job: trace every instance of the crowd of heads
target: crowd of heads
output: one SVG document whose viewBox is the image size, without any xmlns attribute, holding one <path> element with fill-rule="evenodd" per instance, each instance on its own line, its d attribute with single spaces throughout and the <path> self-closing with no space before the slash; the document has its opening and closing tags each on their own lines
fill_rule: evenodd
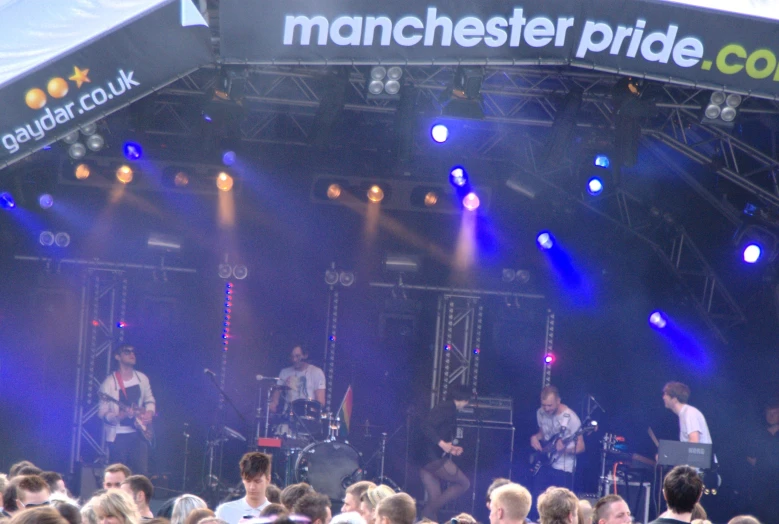
<svg viewBox="0 0 779 524">
<path fill-rule="evenodd" d="M 13 465 L 7 475 L 0 474 L 3 512 L 0 521 L 4 524 L 156 524 L 233 524 L 219 518 L 203 499 L 193 494 L 184 494 L 171 499 L 161 507 L 156 516 L 151 513 L 150 503 L 154 495 L 154 485 L 144 475 L 134 475 L 122 463 L 105 467 L 102 487 L 87 500 L 79 502 L 70 495 L 60 474 L 42 470 L 26 460 Z M 265 454 L 254 452 L 245 454 L 238 465 L 248 500 L 261 501 L 264 507 L 257 518 L 241 520 L 242 524 L 395 524 L 433 523 L 428 519 L 418 520 L 415 500 L 407 494 L 369 481 L 359 481 L 347 487 L 339 513 L 335 515 L 329 497 L 316 491 L 307 482 L 296 483 L 281 489 L 271 483 L 271 458 Z M 579 500 L 572 491 L 561 487 L 550 487 L 535 500 L 540 524 L 627 524 L 634 521 L 628 504 L 617 494 L 606 495 L 592 505 L 588 500 Z M 664 477 L 662 492 L 668 509 L 663 516 L 698 524 L 710 524 L 700 501 L 704 484 L 696 469 L 687 466 L 676 466 Z M 495 479 L 487 490 L 486 499 L 490 524 L 525 524 L 534 502 L 529 489 L 508 479 Z M 449 524 L 477 524 L 476 519 L 466 512 L 450 519 Z M 732 518 L 728 524 L 761 524 L 754 517 L 743 515 Z"/>
</svg>

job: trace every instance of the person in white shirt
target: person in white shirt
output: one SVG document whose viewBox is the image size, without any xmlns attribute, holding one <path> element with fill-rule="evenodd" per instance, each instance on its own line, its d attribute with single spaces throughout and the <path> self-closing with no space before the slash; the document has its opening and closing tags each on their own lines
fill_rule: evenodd
<svg viewBox="0 0 779 524">
<path fill-rule="evenodd" d="M 260 452 L 249 452 L 242 457 L 239 463 L 242 481 L 246 492 L 246 497 L 219 505 L 216 510 L 216 517 L 225 521 L 229 524 L 236 524 L 245 517 L 251 518 L 259 517 L 262 510 L 271 503 L 266 499 L 266 489 L 270 482 L 271 474 L 271 456 Z"/>
<path fill-rule="evenodd" d="M 681 442 L 685 442 L 707 444 L 712 444 L 712 440 L 710 432 L 704 416 L 698 409 L 687 404 L 690 394 L 690 390 L 688 386 L 679 382 L 668 382 L 663 389 L 663 399 L 665 407 L 674 412 L 679 418 L 680 434 L 679 438 Z"/>
<path fill-rule="evenodd" d="M 323 407 L 325 403 L 326 380 L 323 370 L 307 362 L 308 354 L 299 344 L 292 348 L 290 355 L 292 366 L 282 369 L 279 375 L 279 385 L 287 387 L 284 401 L 289 405 L 300 399 L 317 401 Z M 277 412 L 280 399 L 280 392 L 277 388 L 273 394 L 269 407 L 272 412 Z"/>
</svg>

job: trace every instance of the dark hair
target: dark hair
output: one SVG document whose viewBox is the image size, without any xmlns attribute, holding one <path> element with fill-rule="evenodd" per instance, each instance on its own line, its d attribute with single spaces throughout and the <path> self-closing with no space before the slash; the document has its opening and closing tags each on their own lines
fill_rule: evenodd
<svg viewBox="0 0 779 524">
<path fill-rule="evenodd" d="M 319 519 L 324 524 L 327 520 L 327 510 L 331 505 L 330 498 L 326 495 L 313 492 L 305 495 L 296 502 L 293 507 L 293 512 L 310 518 L 312 523 Z"/>
<path fill-rule="evenodd" d="M 45 480 L 49 486 L 51 492 L 55 491 L 57 483 L 64 478 L 59 473 L 52 471 L 46 471 L 39 474 L 39 476 Z"/>
<path fill-rule="evenodd" d="M 142 475 L 131 475 L 124 480 L 121 484 L 125 484 L 129 485 L 134 495 L 141 491 L 144 494 L 147 505 L 151 500 L 154 493 L 154 489 L 153 485 L 149 479 Z"/>
<path fill-rule="evenodd" d="M 116 353 L 119 353 L 126 349 L 130 348 L 134 350 L 136 350 L 135 349 L 134 345 L 127 343 L 121 343 L 116 349 Z"/>
<path fill-rule="evenodd" d="M 281 503 L 281 489 L 274 484 L 268 484 L 266 488 L 266 499 L 271 503 Z"/>
<path fill-rule="evenodd" d="M 130 477 L 132 474 L 131 470 L 125 465 L 120 463 L 116 463 L 110 465 L 105 468 L 104 473 L 116 473 L 120 472 L 125 474 L 125 478 Z"/>
<path fill-rule="evenodd" d="M 9 522 L 15 524 L 68 524 L 68 521 L 55 509 L 51 507 L 36 507 L 29 510 L 23 511 L 14 516 Z"/>
<path fill-rule="evenodd" d="M 11 479 L 19 474 L 19 470 L 25 467 L 31 466 L 35 467 L 32 462 L 25 460 L 16 463 L 12 465 L 9 469 L 8 478 Z"/>
<path fill-rule="evenodd" d="M 366 481 L 362 480 L 364 481 L 359 481 L 352 484 L 346 488 L 346 494 L 351 494 L 359 501 L 363 494 L 369 490 L 376 487 L 376 484 L 370 481 Z"/>
<path fill-rule="evenodd" d="M 676 398 L 679 402 L 685 404 L 688 402 L 690 394 L 690 388 L 686 385 L 680 382 L 670 382 L 665 385 L 662 392 L 672 398 Z"/>
<path fill-rule="evenodd" d="M 44 479 L 37 475 L 22 475 L 14 478 L 15 479 L 11 482 L 16 485 L 17 489 L 33 493 L 38 493 L 44 490 L 49 491 L 49 487 Z"/>
<path fill-rule="evenodd" d="M 62 501 L 53 504 L 53 506 L 60 514 L 63 517 L 67 520 L 69 524 L 82 524 L 82 517 L 80 511 L 78 507 L 70 503 Z"/>
<path fill-rule="evenodd" d="M 471 390 L 467 386 L 458 384 L 453 386 L 449 390 L 449 395 L 452 400 L 459 401 L 469 400 L 473 397 Z"/>
<path fill-rule="evenodd" d="M 510 479 L 504 478 L 495 478 L 487 489 L 486 493 L 486 497 L 489 501 L 493 491 L 499 487 L 512 483 Z"/>
<path fill-rule="evenodd" d="M 663 491 L 668 507 L 673 511 L 677 513 L 687 513 L 692 511 L 699 500 L 703 490 L 703 482 L 697 471 L 693 467 L 682 465 L 673 468 L 666 476 L 663 483 Z"/>
<path fill-rule="evenodd" d="M 250 452 L 245 454 L 244 454 L 239 463 L 241 477 L 244 479 L 251 479 L 259 475 L 270 477 L 271 473 L 271 463 L 272 459 L 270 455 L 258 452 Z"/>
<path fill-rule="evenodd" d="M 260 516 L 264 517 L 267 516 L 287 516 L 288 512 L 287 508 L 283 505 L 279 503 L 271 503 L 264 508 L 260 513 Z"/>
<path fill-rule="evenodd" d="M 607 519 L 610 509 L 611 504 L 625 500 L 622 497 L 616 494 L 610 494 L 603 497 L 597 501 L 593 509 L 592 522 L 593 524 L 597 524 L 602 519 Z"/>
<path fill-rule="evenodd" d="M 292 484 L 284 488 L 281 493 L 281 502 L 287 509 L 291 511 L 298 500 L 306 495 L 314 492 L 313 488 L 307 483 L 302 482 L 300 483 Z"/>
<path fill-rule="evenodd" d="M 3 505 L 5 511 L 10 512 L 16 511 L 19 509 L 16 502 L 17 496 L 17 489 L 16 485 L 13 481 L 10 482 L 2 493 Z"/>
<path fill-rule="evenodd" d="M 416 517 L 416 505 L 413 499 L 406 493 L 397 493 L 381 500 L 376 509 L 376 514 L 380 516 L 385 517 L 393 524 L 413 524 Z M 461 522 L 459 518 L 457 522 Z"/>
<path fill-rule="evenodd" d="M 559 391 L 557 387 L 552 385 L 548 385 L 542 388 L 540 396 L 541 400 L 545 399 L 550 395 L 554 395 L 558 399 L 560 399 L 560 395 Z"/>
<path fill-rule="evenodd" d="M 779 397 L 774 397 L 767 402 L 765 406 L 765 411 L 767 411 L 775 409 L 779 409 Z"/>
<path fill-rule="evenodd" d="M 24 466 L 20 468 L 17 472 L 16 476 L 28 476 L 32 475 L 39 476 L 44 472 L 36 466 L 32 465 L 27 465 L 29 466 Z"/>
</svg>

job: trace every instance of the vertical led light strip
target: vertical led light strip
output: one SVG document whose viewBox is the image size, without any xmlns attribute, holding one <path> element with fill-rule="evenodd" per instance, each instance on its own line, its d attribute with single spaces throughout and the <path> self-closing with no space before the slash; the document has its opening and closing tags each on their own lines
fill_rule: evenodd
<svg viewBox="0 0 779 524">
<path fill-rule="evenodd" d="M 220 385 L 223 390 L 225 388 L 227 360 L 227 354 L 229 347 L 231 324 L 232 302 L 234 289 L 232 282 L 228 281 L 225 285 L 224 309 L 222 339 L 222 354 L 220 376 Z M 219 409 L 222 409 L 224 404 L 224 397 L 220 395 Z"/>
<path fill-rule="evenodd" d="M 553 347 L 555 323 L 555 315 L 550 308 L 547 311 L 547 318 L 545 344 L 545 352 L 543 366 L 542 388 L 551 385 L 551 370 L 554 359 Z"/>
</svg>

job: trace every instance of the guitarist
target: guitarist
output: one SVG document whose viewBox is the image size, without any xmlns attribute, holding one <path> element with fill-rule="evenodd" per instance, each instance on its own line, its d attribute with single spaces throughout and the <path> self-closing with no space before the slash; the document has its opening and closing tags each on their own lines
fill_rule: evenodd
<svg viewBox="0 0 779 524">
<path fill-rule="evenodd" d="M 156 409 L 156 402 L 153 395 L 148 377 L 144 374 L 135 370 L 136 360 L 135 348 L 128 344 L 122 344 L 114 355 L 119 365 L 118 370 L 106 378 L 101 385 L 100 393 L 119 402 L 100 401 L 98 415 L 104 422 L 105 437 L 109 447 L 111 460 L 129 466 L 135 474 L 148 475 L 149 444 L 138 429 L 140 425 L 150 424 Z"/>
<path fill-rule="evenodd" d="M 544 451 L 544 440 L 549 448 L 553 444 L 554 453 L 550 464 L 541 466 L 535 479 L 535 487 L 536 495 L 543 493 L 549 486 L 566 487 L 573 488 L 573 472 L 575 467 L 576 455 L 582 453 L 585 449 L 584 438 L 580 435 L 566 443 L 564 441 L 569 438 L 581 428 L 581 421 L 574 411 L 561 402 L 559 391 L 556 387 L 551 385 L 543 388 L 540 395 L 541 405 L 537 412 L 538 432 L 531 437 L 530 441 L 531 447 L 537 451 Z"/>
</svg>

